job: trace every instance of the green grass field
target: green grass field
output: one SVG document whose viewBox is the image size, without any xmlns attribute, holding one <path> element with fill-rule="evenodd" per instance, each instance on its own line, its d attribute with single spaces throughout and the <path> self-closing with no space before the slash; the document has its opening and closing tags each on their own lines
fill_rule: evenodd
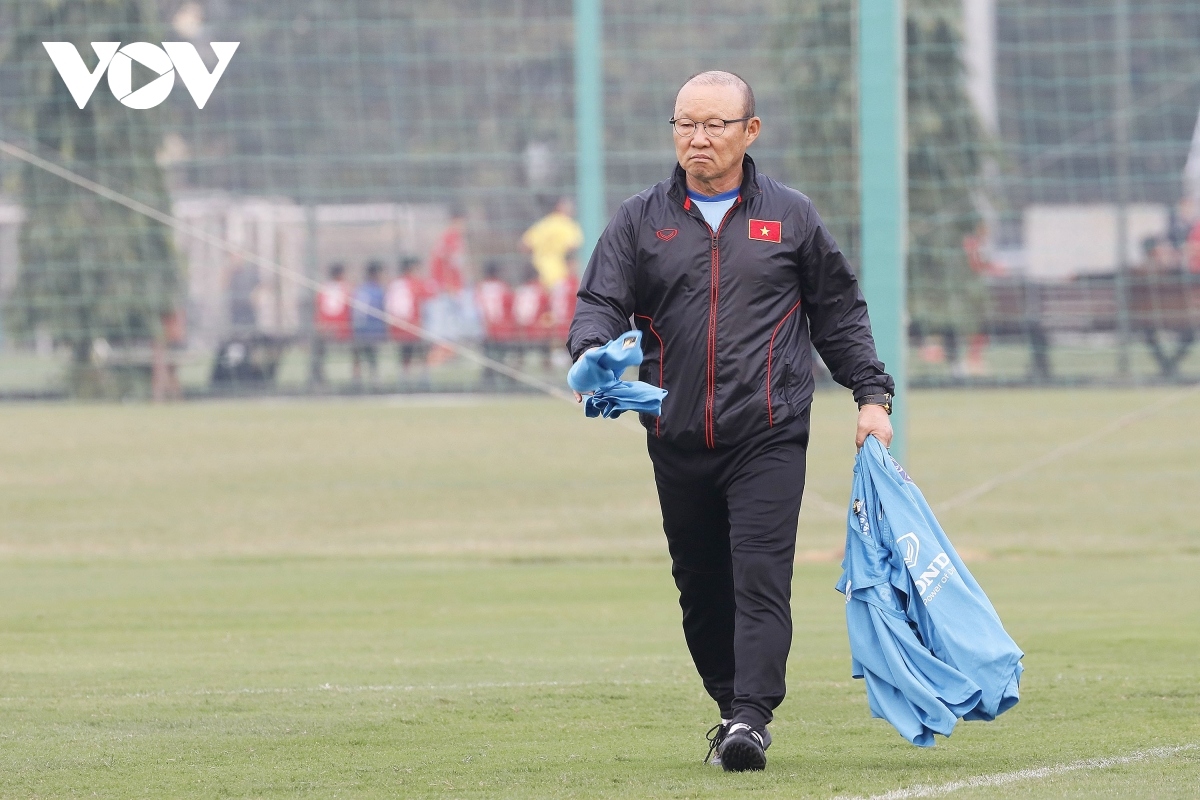
<svg viewBox="0 0 1200 800">
<path fill-rule="evenodd" d="M 1027 654 L 1021 704 L 993 724 L 966 723 L 933 750 L 915 749 L 868 712 L 862 683 L 851 680 L 842 599 L 834 590 L 853 452 L 853 406 L 843 393 L 817 399 L 794 594 L 796 638 L 767 772 L 729 776 L 701 763 L 716 709 L 703 693 L 684 648 L 643 437 L 620 422 L 590 420 L 561 402 L 540 399 L 211 403 L 169 406 L 5 406 L 0 449 L 0 797 L 853 797 L 1107 757 L 1134 758 L 952 792 L 954 797 L 1197 797 L 1200 792 L 1200 455 L 1195 396 L 939 517 Z M 926 392 L 912 396 L 909 471 L 934 505 L 1180 390 L 1135 392 Z"/>
</svg>

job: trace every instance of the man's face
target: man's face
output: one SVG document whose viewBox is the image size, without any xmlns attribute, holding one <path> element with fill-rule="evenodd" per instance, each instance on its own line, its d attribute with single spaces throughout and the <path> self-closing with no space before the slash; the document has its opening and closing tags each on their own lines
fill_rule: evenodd
<svg viewBox="0 0 1200 800">
<path fill-rule="evenodd" d="M 728 124 L 720 137 L 709 136 L 701 124 L 697 124 L 695 132 L 690 138 L 680 137 L 672 131 L 678 161 L 688 175 L 697 180 L 704 181 L 718 180 L 740 169 L 743 157 L 750 144 L 757 138 L 761 121 L 756 117 L 748 121 Z M 676 119 L 686 118 L 701 123 L 713 119 L 738 119 L 744 116 L 744 102 L 742 94 L 736 87 L 725 85 L 695 85 L 689 84 L 680 89 L 673 112 Z"/>
</svg>

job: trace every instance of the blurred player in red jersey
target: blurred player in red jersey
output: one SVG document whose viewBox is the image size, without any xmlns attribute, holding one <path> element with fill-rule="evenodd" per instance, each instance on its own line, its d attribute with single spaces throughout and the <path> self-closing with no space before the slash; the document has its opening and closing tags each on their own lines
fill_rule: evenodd
<svg viewBox="0 0 1200 800">
<path fill-rule="evenodd" d="M 328 342 L 349 342 L 352 334 L 350 300 L 352 289 L 345 277 L 345 266 L 337 262 L 329 268 L 329 278 L 317 292 L 314 309 L 315 334 L 312 344 L 310 367 L 310 381 L 314 384 L 325 384 L 324 363 Z"/>
<path fill-rule="evenodd" d="M 561 353 L 563 344 L 567 339 L 569 328 L 575 312 L 578 288 L 578 281 L 575 270 L 575 259 L 567 258 L 567 274 L 549 292 L 549 315 L 552 357 Z"/>
<path fill-rule="evenodd" d="M 986 222 L 980 220 L 974 232 L 964 237 L 963 246 L 971 270 L 982 279 L 1004 275 L 1004 270 L 992 261 L 989 245 L 989 230 Z M 986 333 L 977 332 L 970 335 L 966 365 L 968 375 L 982 375 L 986 373 L 985 353 L 989 339 Z"/>
<path fill-rule="evenodd" d="M 431 289 L 425 280 L 414 273 L 420 262 L 416 257 L 407 256 L 401 259 L 397 276 L 388 284 L 385 301 L 385 310 L 391 316 L 418 328 L 422 327 L 422 306 L 432 295 Z M 398 355 L 402 373 L 407 374 L 413 361 L 423 364 L 429 346 L 418 334 L 395 325 L 389 326 L 391 338 L 398 343 Z"/>
<path fill-rule="evenodd" d="M 543 353 L 545 365 L 549 369 L 550 311 L 550 298 L 536 270 L 530 265 L 526 270 L 524 282 L 515 290 L 513 301 L 513 315 L 517 336 L 522 345 L 522 352 L 539 351 Z"/>
<path fill-rule="evenodd" d="M 463 287 L 463 275 L 466 264 L 466 213 L 458 207 L 451 209 L 451 220 L 430 255 L 430 279 L 437 292 L 454 295 L 459 293 Z"/>
<path fill-rule="evenodd" d="M 1193 274 L 1200 274 L 1200 219 L 1197 219 L 1190 229 L 1186 241 L 1186 257 L 1185 264 L 1189 272 Z"/>
<path fill-rule="evenodd" d="M 460 306 L 466 266 L 466 212 L 455 206 L 451 211 L 451 219 L 431 253 L 429 275 L 431 287 L 434 293 L 431 317 L 427 324 L 437 334 L 453 339 L 460 334 Z M 452 358 L 453 352 L 445 346 L 437 345 L 431 349 L 428 360 L 431 367 Z"/>
<path fill-rule="evenodd" d="M 500 265 L 494 261 L 488 261 L 484 268 L 484 278 L 475 288 L 476 303 L 484 329 L 484 354 L 491 359 L 503 362 L 513 346 L 516 330 L 513 314 L 513 290 L 500 276 Z M 495 384 L 497 373 L 485 367 L 482 378 L 485 385 Z"/>
</svg>

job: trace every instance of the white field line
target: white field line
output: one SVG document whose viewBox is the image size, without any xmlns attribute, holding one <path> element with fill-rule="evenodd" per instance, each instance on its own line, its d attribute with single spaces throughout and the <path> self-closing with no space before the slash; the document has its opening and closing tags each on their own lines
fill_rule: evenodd
<svg viewBox="0 0 1200 800">
<path fill-rule="evenodd" d="M 845 521 L 848 507 L 840 507 L 814 491 L 806 488 L 804 492 L 803 503 L 803 509 L 819 515 L 824 518 Z"/>
<path fill-rule="evenodd" d="M 1066 456 L 1075 453 L 1108 436 L 1135 423 L 1154 416 L 1169 407 L 1175 405 L 1200 393 L 1200 383 L 1183 392 L 1160 399 L 1149 405 L 1126 414 L 1100 429 L 1076 440 L 1064 444 L 1033 460 L 1029 461 L 1010 471 L 989 479 L 937 505 L 935 510 L 945 512 L 970 503 L 981 496 L 1006 483 L 1010 482 Z"/>
<path fill-rule="evenodd" d="M 290 688 L 285 687 L 273 688 L 206 689 L 178 692 L 163 692 L 133 693 L 115 696 L 135 699 L 159 697 L 186 696 L 293 695 L 320 693 L 343 694 L 377 693 L 452 692 L 498 689 L 549 688 L 574 688 L 590 686 L 629 686 L 660 685 L 666 683 L 676 683 L 680 681 L 626 680 L 613 679 L 589 681 L 539 681 L 485 682 L 450 684 L 392 684 L 349 686 L 327 683 L 312 687 Z"/>
<path fill-rule="evenodd" d="M 893 790 L 866 798 L 842 798 L 839 800 L 904 800 L 944 796 L 960 790 L 1003 786 L 1026 781 L 1037 780 L 1075 772 L 1101 770 L 1123 765 L 1158 759 L 1173 758 L 1181 753 L 1198 749 L 1200 745 L 1193 743 L 1184 745 L 1153 748 L 1132 753 L 1125 756 L 1089 759 L 1046 767 L 1025 769 L 1004 773 L 978 776 L 936 785 L 921 785 Z"/>
</svg>

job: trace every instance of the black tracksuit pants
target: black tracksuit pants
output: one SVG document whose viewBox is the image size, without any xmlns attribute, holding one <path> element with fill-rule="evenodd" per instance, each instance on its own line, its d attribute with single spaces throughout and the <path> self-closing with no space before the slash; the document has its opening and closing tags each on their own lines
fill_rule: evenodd
<svg viewBox="0 0 1200 800">
<path fill-rule="evenodd" d="M 722 718 L 748 723 L 757 730 L 767 725 L 785 694 L 785 671 L 792 635 L 790 600 L 798 516 L 804 485 L 809 416 L 807 408 L 801 415 L 735 446 L 713 450 L 683 450 L 650 436 L 648 440 L 672 564 L 672 573 L 680 594 L 685 639 L 706 690 L 718 704 Z"/>
</svg>

